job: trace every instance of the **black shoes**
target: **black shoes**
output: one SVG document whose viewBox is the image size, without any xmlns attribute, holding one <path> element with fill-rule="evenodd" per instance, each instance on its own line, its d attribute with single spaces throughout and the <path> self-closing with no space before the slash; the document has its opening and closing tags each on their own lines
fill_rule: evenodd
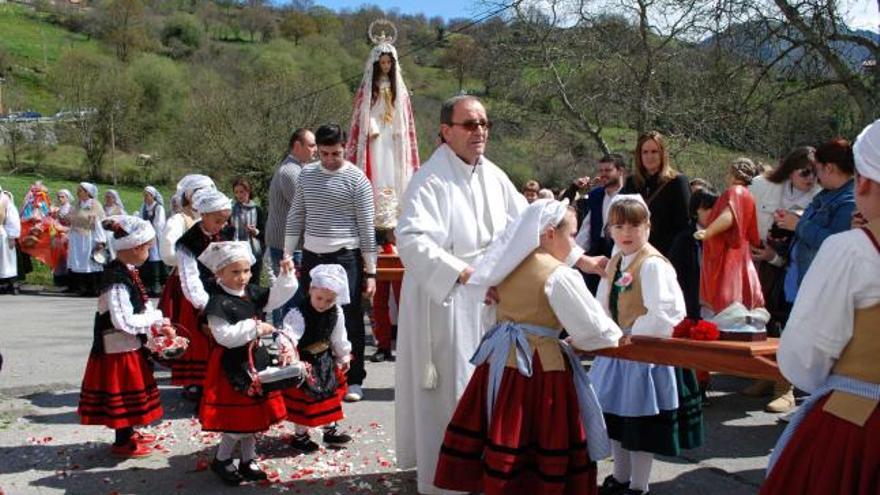
<svg viewBox="0 0 880 495">
<path fill-rule="evenodd" d="M 202 395 L 203 389 L 201 386 L 195 385 L 189 385 L 183 388 L 183 397 L 189 401 L 198 403 L 200 400 Z"/>
<path fill-rule="evenodd" d="M 319 450 L 319 445 L 313 441 L 311 439 L 307 433 L 301 435 L 295 434 L 290 444 L 293 448 L 303 453 L 308 454 L 315 452 Z"/>
<path fill-rule="evenodd" d="M 323 435 L 323 442 L 329 446 L 337 446 L 337 447 L 345 445 L 347 443 L 351 442 L 352 438 L 350 435 L 343 433 L 339 432 L 335 426 L 331 428 L 325 428 Z"/>
<path fill-rule="evenodd" d="M 390 349 L 378 349 L 370 358 L 371 362 L 378 363 L 389 361 L 394 361 L 394 357 Z"/>
<path fill-rule="evenodd" d="M 269 479 L 267 475 L 262 469 L 255 459 L 252 459 L 248 461 L 242 460 L 239 465 L 238 472 L 243 479 L 250 481 L 261 481 Z"/>
<path fill-rule="evenodd" d="M 221 461 L 215 458 L 211 463 L 210 469 L 227 485 L 232 486 L 237 486 L 241 484 L 244 479 L 239 470 L 235 466 L 232 458 L 225 461 Z"/>
<path fill-rule="evenodd" d="M 642 492 L 629 490 L 629 482 L 623 483 L 616 480 L 612 475 L 607 476 L 598 490 L 598 495 L 622 495 L 626 494 L 629 495 L 630 492 L 637 494 Z"/>
</svg>

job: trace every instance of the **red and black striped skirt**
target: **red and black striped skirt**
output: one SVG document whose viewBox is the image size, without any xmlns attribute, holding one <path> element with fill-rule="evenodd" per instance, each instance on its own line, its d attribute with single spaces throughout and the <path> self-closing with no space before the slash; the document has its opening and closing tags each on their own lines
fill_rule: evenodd
<svg viewBox="0 0 880 495">
<path fill-rule="evenodd" d="M 202 397 L 199 410 L 199 418 L 203 430 L 233 433 L 254 433 L 266 431 L 270 426 L 283 420 L 286 415 L 284 399 L 278 391 L 270 392 L 262 396 L 251 397 L 234 389 L 226 377 L 221 361 L 224 348 L 217 345 L 211 353 Z"/>
<path fill-rule="evenodd" d="M 159 392 L 149 364 L 140 350 L 111 354 L 99 353 L 91 353 L 88 360 L 82 384 L 78 412 L 82 425 L 102 425 L 115 429 L 144 425 L 163 417 L 163 411 L 159 397 Z"/>
<path fill-rule="evenodd" d="M 593 494 L 597 492 L 595 463 L 590 460 L 587 451 L 586 434 L 581 422 L 576 390 L 570 370 L 545 372 L 536 353 L 533 357 L 533 377 L 525 377 L 514 368 L 505 368 L 490 422 L 486 418 L 489 365 L 485 363 L 476 369 L 454 413 L 446 432 L 439 457 L 434 484 L 445 489 L 492 494 L 552 495 L 557 494 Z"/>
<path fill-rule="evenodd" d="M 880 495 L 880 408 L 876 408 L 863 427 L 823 411 L 827 397 L 818 401 L 800 424 L 781 454 L 761 489 L 760 495 L 795 494 L 803 495 L 836 494 L 859 495 Z"/>
<path fill-rule="evenodd" d="M 187 350 L 181 357 L 168 362 L 172 372 L 172 384 L 177 386 L 202 385 L 205 379 L 208 359 L 210 355 L 213 342 L 205 332 L 204 328 L 205 322 L 183 293 L 178 272 L 175 270 L 165 284 L 162 295 L 158 303 L 158 309 L 175 324 L 184 328 L 186 332 L 181 334 L 190 340 Z"/>
<path fill-rule="evenodd" d="M 286 389 L 283 392 L 287 413 L 287 419 L 299 425 L 313 427 L 326 425 L 343 419 L 342 401 L 347 392 L 346 375 L 337 368 L 334 368 L 339 385 L 335 394 L 323 400 L 315 399 L 299 387 Z"/>
</svg>

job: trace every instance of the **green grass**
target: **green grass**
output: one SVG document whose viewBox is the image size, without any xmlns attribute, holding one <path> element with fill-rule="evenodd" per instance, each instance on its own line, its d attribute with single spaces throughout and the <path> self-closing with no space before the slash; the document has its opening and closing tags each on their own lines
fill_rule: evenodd
<svg viewBox="0 0 880 495">
<path fill-rule="evenodd" d="M 42 20 L 40 15 L 28 8 L 11 4 L 0 5 L 0 46 L 13 57 L 13 68 L 7 82 L 10 86 L 14 85 L 24 93 L 20 107 L 12 110 L 33 109 L 46 114 L 51 114 L 59 110 L 57 100 L 49 89 L 47 78 L 49 71 L 65 51 L 74 47 L 90 50 L 99 51 L 101 46 L 94 40 L 90 40 L 84 35 L 71 32 Z"/>
</svg>

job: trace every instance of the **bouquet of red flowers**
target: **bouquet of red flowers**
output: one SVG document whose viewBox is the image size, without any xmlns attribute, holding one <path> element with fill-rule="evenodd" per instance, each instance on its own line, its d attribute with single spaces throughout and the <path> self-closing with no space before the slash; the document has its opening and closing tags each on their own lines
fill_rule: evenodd
<svg viewBox="0 0 880 495">
<path fill-rule="evenodd" d="M 686 318 L 679 323 L 674 329 L 673 334 L 673 338 L 688 338 L 694 340 L 701 340 L 705 341 L 718 340 L 720 337 L 720 331 L 715 323 L 705 320 L 697 320 Z"/>
</svg>

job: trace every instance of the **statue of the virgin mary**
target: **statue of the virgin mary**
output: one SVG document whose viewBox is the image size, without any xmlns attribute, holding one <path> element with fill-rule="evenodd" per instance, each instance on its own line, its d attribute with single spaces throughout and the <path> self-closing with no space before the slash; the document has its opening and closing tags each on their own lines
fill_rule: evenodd
<svg viewBox="0 0 880 495">
<path fill-rule="evenodd" d="M 376 21 L 370 26 L 370 37 L 375 45 L 366 63 L 363 80 L 356 94 L 347 150 L 347 159 L 362 169 L 373 184 L 376 204 L 376 229 L 389 229 L 395 227 L 400 208 L 400 201 L 411 176 L 419 166 L 417 139 L 409 94 L 403 79 L 396 49 L 393 45 L 395 36 L 386 36 L 384 30 L 379 36 L 372 34 L 376 24 L 388 24 L 393 30 L 395 26 L 386 20 Z"/>
</svg>

